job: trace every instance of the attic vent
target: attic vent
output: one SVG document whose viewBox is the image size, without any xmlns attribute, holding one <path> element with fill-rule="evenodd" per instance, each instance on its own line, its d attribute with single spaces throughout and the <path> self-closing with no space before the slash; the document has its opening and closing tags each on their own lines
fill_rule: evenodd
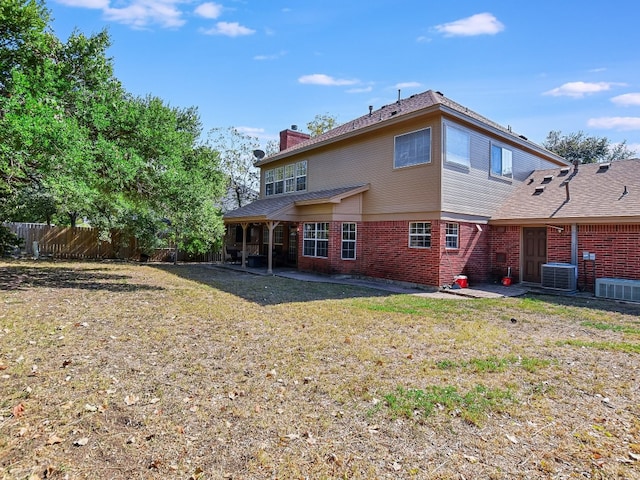
<svg viewBox="0 0 640 480">
<path fill-rule="evenodd" d="M 534 193 L 535 195 L 539 195 L 543 193 L 545 189 L 545 187 L 543 186 L 537 186 Z"/>
<path fill-rule="evenodd" d="M 599 166 L 599 170 L 600 172 L 608 170 L 611 165 L 611 163 L 601 163 Z"/>
<path fill-rule="evenodd" d="M 569 173 L 570 169 L 567 167 L 563 168 L 561 168 L 560 173 L 560 175 L 565 175 Z"/>
<path fill-rule="evenodd" d="M 391 116 L 393 116 L 397 114 L 399 112 L 395 111 L 392 111 L 391 114 Z"/>
<path fill-rule="evenodd" d="M 519 135 L 519 139 L 520 138 L 526 141 L 529 139 L 523 135 Z"/>
<path fill-rule="evenodd" d="M 548 183 L 552 181 L 554 177 L 552 176 L 554 175 L 548 175 L 544 176 L 542 183 Z"/>
</svg>

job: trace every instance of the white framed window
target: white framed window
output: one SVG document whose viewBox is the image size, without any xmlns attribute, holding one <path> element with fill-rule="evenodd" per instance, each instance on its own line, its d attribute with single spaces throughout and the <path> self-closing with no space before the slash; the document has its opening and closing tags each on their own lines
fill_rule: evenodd
<svg viewBox="0 0 640 480">
<path fill-rule="evenodd" d="M 427 163 L 431 163 L 431 128 L 426 128 L 417 131 L 394 137 L 394 168 L 398 168 Z"/>
<path fill-rule="evenodd" d="M 447 249 L 459 249 L 459 224 L 455 223 L 445 223 L 445 245 Z"/>
<path fill-rule="evenodd" d="M 342 223 L 342 243 L 341 245 L 342 259 L 346 259 L 351 260 L 356 258 L 356 248 L 357 228 L 356 223 Z"/>
<path fill-rule="evenodd" d="M 449 124 L 445 124 L 444 132 L 445 158 L 446 162 L 463 166 L 470 167 L 470 135 L 467 131 Z"/>
<path fill-rule="evenodd" d="M 318 257 L 328 258 L 328 243 L 329 223 L 324 222 L 322 223 L 305 223 L 303 227 L 303 256 Z"/>
<path fill-rule="evenodd" d="M 512 166 L 512 160 L 513 154 L 511 150 L 495 144 L 491 144 L 491 174 L 497 176 L 511 178 L 513 177 Z"/>
<path fill-rule="evenodd" d="M 431 222 L 410 222 L 409 225 L 409 248 L 431 248 Z"/>
<path fill-rule="evenodd" d="M 265 171 L 265 196 L 269 196 L 277 194 L 298 192 L 306 190 L 307 180 L 307 160 L 291 164 Z"/>
</svg>

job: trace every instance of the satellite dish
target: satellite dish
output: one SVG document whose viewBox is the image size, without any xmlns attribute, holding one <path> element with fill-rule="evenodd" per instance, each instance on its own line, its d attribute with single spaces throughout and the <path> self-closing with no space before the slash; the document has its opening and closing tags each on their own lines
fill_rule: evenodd
<svg viewBox="0 0 640 480">
<path fill-rule="evenodd" d="M 265 152 L 262 150 L 256 149 L 258 150 L 254 150 L 253 153 L 254 157 L 258 159 L 259 160 L 263 159 L 265 156 Z"/>
</svg>

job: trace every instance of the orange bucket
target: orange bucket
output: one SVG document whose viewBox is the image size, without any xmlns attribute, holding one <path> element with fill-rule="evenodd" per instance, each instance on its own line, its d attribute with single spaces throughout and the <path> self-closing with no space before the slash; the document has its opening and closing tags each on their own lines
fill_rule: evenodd
<svg viewBox="0 0 640 480">
<path fill-rule="evenodd" d="M 502 285 L 505 286 L 510 286 L 512 282 L 512 279 L 509 277 L 503 277 L 502 281 Z"/>
</svg>

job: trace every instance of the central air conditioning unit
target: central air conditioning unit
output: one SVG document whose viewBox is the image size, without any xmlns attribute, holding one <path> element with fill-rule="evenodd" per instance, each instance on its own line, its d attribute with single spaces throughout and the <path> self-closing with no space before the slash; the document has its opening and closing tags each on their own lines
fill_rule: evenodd
<svg viewBox="0 0 640 480">
<path fill-rule="evenodd" d="M 638 302 L 640 302 L 640 281 L 636 280 L 609 278 L 598 278 L 596 281 L 596 295 L 597 297 Z"/>
<path fill-rule="evenodd" d="M 577 265 L 561 263 L 542 264 L 541 287 L 569 291 L 576 291 Z"/>
</svg>

